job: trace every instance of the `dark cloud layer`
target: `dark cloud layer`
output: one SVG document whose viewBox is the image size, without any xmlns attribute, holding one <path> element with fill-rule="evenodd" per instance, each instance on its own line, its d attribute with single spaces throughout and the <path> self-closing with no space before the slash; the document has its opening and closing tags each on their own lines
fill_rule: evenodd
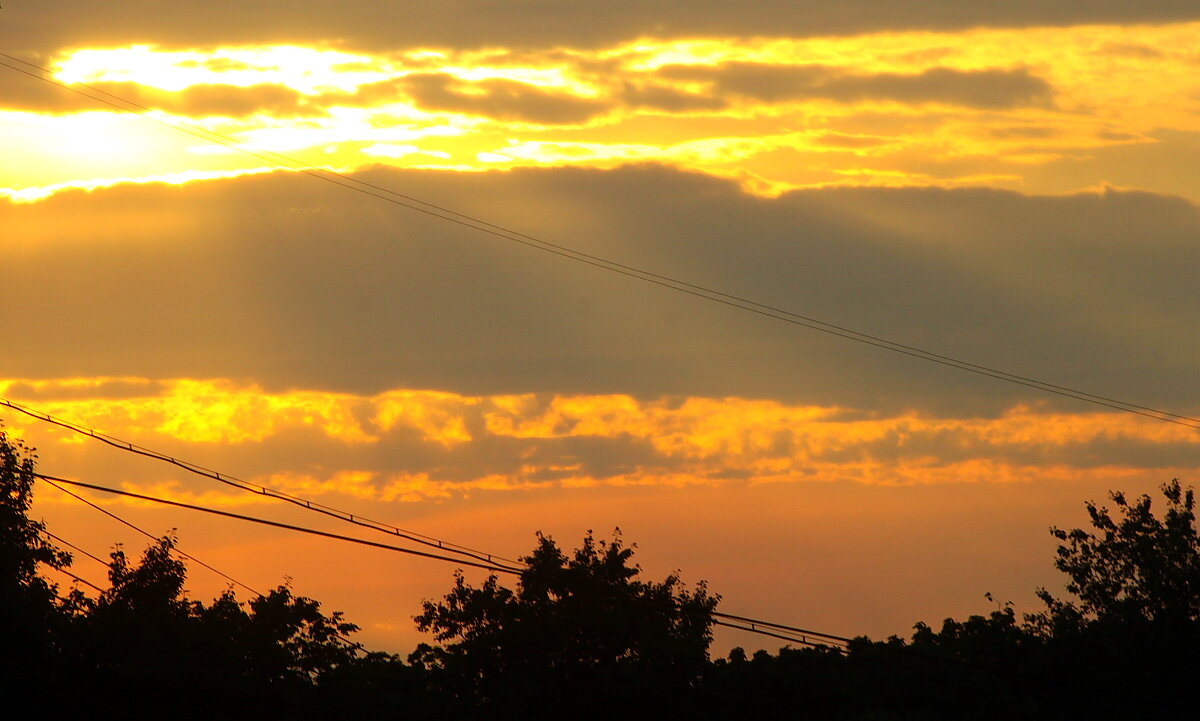
<svg viewBox="0 0 1200 721">
<path fill-rule="evenodd" d="M 765 102 L 776 102 L 817 98 L 845 102 L 868 100 L 888 100 L 914 104 L 934 102 L 984 108 L 1003 108 L 1045 104 L 1052 95 L 1052 88 L 1047 82 L 1024 69 L 963 71 L 936 67 L 918 74 L 881 73 L 877 74 L 856 74 L 820 65 L 799 65 L 785 66 L 754 63 L 731 63 L 714 67 L 685 66 L 677 65 L 664 67 L 660 72 L 666 78 L 711 82 L 714 94 L 746 97 Z"/>
<path fill-rule="evenodd" d="M 177 92 L 162 90 L 132 82 L 98 82 L 74 90 L 26 77 L 13 76 L 0 83 L 0 110 L 10 110 L 57 113 L 69 113 L 112 109 L 114 104 L 118 107 L 135 109 L 143 107 L 194 117 L 214 116 L 243 117 L 257 113 L 268 113 L 277 117 L 293 116 L 305 112 L 320 112 L 321 108 L 311 107 L 301 94 L 282 85 L 262 84 L 245 87 L 220 84 L 193 85 Z"/>
<path fill-rule="evenodd" d="M 275 387 L 334 388 L 370 392 L 399 387 L 436 388 L 479 394 L 527 392 L 737 395 L 891 410 L 912 408 L 951 413 L 994 410 L 1036 394 L 719 306 L 524 248 L 301 177 L 276 175 L 182 186 L 127 186 L 90 193 L 67 193 L 36 205 L 0 206 L 0 222 L 10 235 L 3 248 L 0 323 L 10 338 L 0 369 L 4 377 L 124 376 L 244 378 Z M 1039 198 L 989 190 L 853 189 L 794 192 L 774 201 L 744 195 L 731 183 L 653 166 L 610 171 L 536 170 L 480 174 L 374 170 L 365 179 L 598 255 L 946 354 L 1134 401 L 1185 409 L 1200 402 L 1193 270 L 1200 259 L 1200 211 L 1179 199 L 1135 192 Z"/>
<path fill-rule="evenodd" d="M 669 112 L 721 109 L 734 97 L 767 103 L 819 99 L 847 102 L 885 100 L 914 104 L 933 102 L 991 109 L 1047 104 L 1054 93 L 1049 83 L 1023 69 L 966 71 L 936 68 L 917 74 L 857 74 L 821 65 L 783 66 L 752 63 L 731 63 L 715 67 L 675 65 L 662 68 L 650 82 L 638 77 L 631 78 L 609 99 L 582 97 L 501 78 L 468 83 L 447 73 L 422 72 L 363 86 L 353 93 L 330 93 L 309 98 L 282 85 L 262 84 L 246 87 L 213 84 L 192 86 L 174 93 L 132 83 L 96 83 L 86 92 L 93 97 L 108 93 L 130 103 L 194 117 L 213 116 L 244 117 L 258 112 L 280 117 L 324 113 L 330 106 L 367 106 L 390 102 L 410 102 L 427 111 L 446 111 L 504 120 L 552 125 L 583 123 L 614 109 L 618 103 Z M 86 95 L 24 77 L 0 88 L 0 108 L 56 112 L 75 112 L 105 107 Z M 654 80 L 698 81 L 707 85 L 706 92 L 683 92 Z"/>
<path fill-rule="evenodd" d="M 506 120 L 515 120 L 545 124 L 566 124 L 583 122 L 609 109 L 609 103 L 543 90 L 533 85 L 509 80 L 495 79 L 472 83 L 464 83 L 447 74 L 437 73 L 417 73 L 406 76 L 396 83 L 421 109 L 457 112 Z"/>
<path fill-rule="evenodd" d="M 703 110 L 720 110 L 729 104 L 723 99 L 704 95 L 684 92 L 660 84 L 650 83 L 626 83 L 622 93 L 622 101 L 629 106 L 637 108 L 648 108 L 673 113 Z"/>
<path fill-rule="evenodd" d="M 930 0 L 890 3 L 867 0 L 773 0 L 751 3 L 711 0 L 682 3 L 677 0 L 613 0 L 601 3 L 527 1 L 453 0 L 431 3 L 348 0 L 336 3 L 301 0 L 263 0 L 250 4 L 225 0 L 164 4 L 155 0 L 128 0 L 117 3 L 98 3 L 87 0 L 12 0 L 4 9 L 0 24 L 0 41 L 6 51 L 52 52 L 66 47 L 156 43 L 179 46 L 324 41 L 371 49 L 419 46 L 483 47 L 500 45 L 532 47 L 567 45 L 605 45 L 644 36 L 812 36 L 894 30 L 943 30 L 984 26 L 1011 27 L 1097 23 L 1150 23 L 1200 19 L 1200 6 L 1192 0 L 1057 0 L 958 1 Z"/>
</svg>

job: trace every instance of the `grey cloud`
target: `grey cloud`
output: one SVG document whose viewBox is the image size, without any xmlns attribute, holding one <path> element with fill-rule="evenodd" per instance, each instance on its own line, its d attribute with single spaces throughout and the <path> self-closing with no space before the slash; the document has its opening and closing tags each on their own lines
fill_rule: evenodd
<svg viewBox="0 0 1200 721">
<path fill-rule="evenodd" d="M 163 109 L 182 113 L 192 116 L 224 116 L 239 117 L 264 112 L 277 116 L 294 115 L 303 112 L 302 96 L 295 91 L 281 85 L 263 84 L 245 87 L 211 84 L 191 86 L 178 93 L 170 94 L 158 101 Z M 120 92 L 114 92 L 123 97 L 128 97 Z"/>
<path fill-rule="evenodd" d="M 1097 54 L 1110 55 L 1119 55 L 1136 58 L 1158 58 L 1163 57 L 1164 53 L 1160 50 L 1144 44 L 1136 43 L 1127 43 L 1105 42 L 1097 50 Z"/>
<path fill-rule="evenodd" d="M 381 3 L 370 0 L 346 0 L 339 3 L 271 0 L 250 5 L 223 0 L 173 4 L 168 11 L 157 0 L 128 0 L 118 3 L 97 3 L 86 0 L 15 0 L 5 9 L 0 44 L 9 51 L 50 51 L 86 44 L 97 46 L 155 43 L 169 46 L 332 41 L 364 49 L 428 46 L 475 47 L 601 46 L 648 35 L 672 37 L 717 36 L 813 36 L 895 30 L 949 30 L 984 26 L 1009 27 L 1103 23 L 1152 23 L 1200 19 L 1200 7 L 1192 0 L 1058 0 L 1010 0 L 1000 3 L 989 0 L 914 0 L 902 3 L 880 3 L 873 0 L 767 0 L 751 3 L 728 0 L 613 0 L 602 3 L 547 3 L 542 0 L 451 0 L 435 3 Z"/>
<path fill-rule="evenodd" d="M 633 107 L 648 108 L 674 113 L 678 113 L 699 110 L 720 110 L 729 104 L 723 99 L 697 94 L 683 92 L 666 86 L 653 84 L 637 84 L 627 83 L 621 94 L 622 99 L 625 104 Z"/>
<path fill-rule="evenodd" d="M 867 75 L 848 73 L 840 69 L 817 65 L 785 66 L 739 62 L 710 67 L 680 65 L 666 66 L 659 71 L 664 77 L 711 82 L 715 94 L 747 97 L 766 102 L 816 98 L 845 102 L 868 100 L 891 100 L 913 104 L 936 102 L 982 108 L 1004 108 L 1031 105 L 1045 105 L 1054 93 L 1047 82 L 1024 69 L 1002 70 L 959 71 L 945 68 L 934 68 L 918 74 L 883 73 Z"/>
<path fill-rule="evenodd" d="M 989 136 L 1004 139 L 1043 139 L 1058 136 L 1061 131 L 1057 128 L 1050 126 L 1022 125 L 1014 125 L 989 128 L 986 132 Z"/>
<path fill-rule="evenodd" d="M 891 139 L 884 137 L 861 135 L 852 135 L 833 132 L 825 132 L 814 138 L 818 144 L 828 147 L 851 149 L 875 147 L 887 144 Z"/>
<path fill-rule="evenodd" d="M 7 391 L 12 398 L 20 397 L 31 402 L 38 402 L 43 400 L 108 399 L 117 399 L 136 398 L 161 392 L 162 386 L 161 382 L 123 379 L 110 379 L 96 385 L 39 387 L 27 382 L 17 382 L 10 385 Z"/>
<path fill-rule="evenodd" d="M 886 74 L 841 79 L 832 83 L 831 96 L 836 99 L 868 99 L 881 98 L 916 103 L 934 101 L 983 108 L 1003 108 L 1046 104 L 1054 93 L 1049 83 L 1023 69 L 1009 70 L 958 71 L 945 68 L 934 68 L 916 75 Z"/>
<path fill-rule="evenodd" d="M 1127 132 L 1108 130 L 1104 130 L 1098 133 L 1098 137 L 1107 140 L 1119 142 L 1129 142 L 1133 141 L 1150 142 L 1154 141 L 1146 136 Z"/>
<path fill-rule="evenodd" d="M 28 78 L 16 83 L 0 85 L 0 109 L 64 113 L 111 109 L 108 103 L 115 96 L 135 105 L 194 117 L 213 116 L 241 117 L 261 112 L 283 117 L 310 111 L 300 93 L 280 85 L 262 84 L 246 87 L 213 84 L 195 85 L 178 92 L 166 91 L 135 83 L 117 82 L 92 83 L 89 88 L 79 88 L 78 92 Z"/>
<path fill-rule="evenodd" d="M 925 430 L 917 428 L 906 428 L 902 431 L 892 431 L 880 437 L 856 443 L 850 440 L 840 447 L 813 456 L 814 461 L 835 463 L 880 462 L 889 464 L 933 458 L 946 465 L 982 459 L 1017 466 L 1064 466 L 1089 469 L 1125 465 L 1141 468 L 1165 469 L 1200 466 L 1200 444 L 1180 441 L 1164 442 L 1112 433 L 1081 441 L 1058 443 L 1048 439 L 1030 438 L 1019 442 L 997 443 L 995 438 L 961 429 L 951 430 Z"/>
<path fill-rule="evenodd" d="M 793 65 L 789 66 L 747 62 L 734 62 L 715 66 L 707 66 L 676 64 L 663 66 L 658 71 L 659 75 L 667 79 L 698 81 L 709 83 L 717 94 L 728 94 L 745 96 L 764 101 L 773 102 L 808 97 L 839 76 L 840 70 L 819 65 Z"/>
<path fill-rule="evenodd" d="M 909 407 L 937 414 L 989 413 L 1042 395 L 747 314 L 584 266 L 296 176 L 278 175 L 186 185 L 130 187 L 62 195 L 35 205 L 0 205 L 0 221 L 14 237 L 0 252 L 7 278 L 0 293 L 0 324 L 11 339 L 0 367 L 4 377 L 120 376 L 246 378 L 274 387 L 344 389 L 367 393 L 398 387 L 445 389 L 471 394 L 540 392 L 759 397 L 892 411 Z M 361 175 L 366 180 L 592 253 L 945 354 L 1150 405 L 1184 409 L 1200 404 L 1193 270 L 1200 260 L 1200 211 L 1179 199 L 1138 192 L 1039 198 L 988 190 L 854 189 L 795 192 L 774 200 L 746 196 L 726 181 L 649 166 L 606 171 L 567 169 L 474 174 L 378 170 Z"/>
<path fill-rule="evenodd" d="M 458 112 L 499 119 L 551 124 L 566 124 L 581 123 L 608 110 L 610 106 L 603 102 L 561 93 L 550 92 L 529 84 L 500 79 L 468 83 L 443 73 L 414 73 L 397 80 L 363 87 L 358 97 L 365 100 L 378 100 L 392 94 L 410 96 L 419 107 L 426 110 Z"/>
<path fill-rule="evenodd" d="M 77 92 L 29 77 L 10 73 L 0 85 L 0 109 L 22 111 L 58 113 L 77 112 L 97 109 L 103 106 Z"/>
</svg>

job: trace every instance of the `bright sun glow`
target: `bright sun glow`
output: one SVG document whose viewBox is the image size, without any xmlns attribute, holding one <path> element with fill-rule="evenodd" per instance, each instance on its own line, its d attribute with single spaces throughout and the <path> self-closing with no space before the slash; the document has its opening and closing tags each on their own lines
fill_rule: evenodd
<svg viewBox="0 0 1200 721">
<path fill-rule="evenodd" d="M 286 85 L 308 94 L 349 89 L 390 77 L 390 63 L 382 59 L 334 51 L 285 45 L 260 47 L 220 48 L 210 52 L 162 50 L 148 45 L 137 45 L 127 48 L 78 50 L 59 62 L 56 77 L 66 83 L 130 82 L 169 91 L 179 91 L 194 85 L 216 84 L 244 87 L 267 83 Z"/>
<path fill-rule="evenodd" d="M 1150 27 L 1093 26 L 792 39 L 700 38 L 666 41 L 649 38 L 596 50 L 561 47 L 549 52 L 412 48 L 381 56 L 293 45 L 167 50 L 148 45 L 75 51 L 58 60 L 59 80 L 97 84 L 156 108 L 174 123 L 196 123 L 221 133 L 248 150 L 296 154 L 301 161 L 350 169 L 366 164 L 477 170 L 499 167 L 579 165 L 608 168 L 626 162 L 659 162 L 736 179 L 750 192 L 774 195 L 791 188 L 843 185 L 968 185 L 982 182 L 1034 192 L 1066 192 L 1114 181 L 1080 164 L 1093 152 L 1124 145 L 1152 145 L 1163 130 L 1200 133 L 1200 81 L 1189 48 L 1200 23 Z M 217 145 L 164 140 L 145 124 L 103 110 L 74 114 L 0 114 L 0 144 L 9 156 L 0 184 L 12 189 L 62 187 L 118 169 L 111 177 L 159 176 L 257 169 L 263 161 Z"/>
</svg>

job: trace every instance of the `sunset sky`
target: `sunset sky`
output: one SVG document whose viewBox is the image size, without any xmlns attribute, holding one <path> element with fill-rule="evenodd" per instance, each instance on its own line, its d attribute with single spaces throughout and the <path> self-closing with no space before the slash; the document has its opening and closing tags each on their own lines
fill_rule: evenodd
<svg viewBox="0 0 1200 721">
<path fill-rule="evenodd" d="M 426 534 L 512 557 L 530 550 L 540 530 L 571 548 L 589 528 L 605 537 L 618 525 L 652 578 L 677 570 L 723 595 L 722 610 L 848 635 L 905 633 L 913 622 L 990 611 L 984 592 L 1033 611 L 1037 586 L 1060 587 L 1048 526 L 1084 526 L 1083 502 L 1115 489 L 1142 494 L 1173 478 L 1200 480 L 1200 430 L 1089 405 L 828 336 L 550 255 L 314 178 L 324 169 L 579 251 L 965 361 L 1182 415 L 1200 414 L 1200 4 L 1186 0 L 837 1 L 369 2 L 7 0 L 1 12 L 0 131 L 0 330 L 0 396 L 215 470 Z M 449 588 L 454 567 L 96 495 L 108 508 L 158 534 L 177 527 L 181 548 L 261 590 L 284 581 L 359 623 L 368 646 L 406 653 L 419 639 L 410 617 Z M 355 529 L 155 463 L 0 408 L 7 431 L 39 447 L 42 472 L 352 534 Z M 46 487 L 34 508 L 56 534 L 101 556 L 117 541 L 140 552 L 144 538 Z M 193 566 L 189 589 L 210 599 L 225 581 Z M 778 643 L 723 633 L 713 651 Z M 77 572 L 99 582 L 105 569 L 79 557 Z"/>
</svg>

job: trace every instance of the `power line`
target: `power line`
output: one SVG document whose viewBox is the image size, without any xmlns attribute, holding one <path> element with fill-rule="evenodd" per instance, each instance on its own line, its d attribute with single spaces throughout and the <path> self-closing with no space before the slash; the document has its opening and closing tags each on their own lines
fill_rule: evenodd
<svg viewBox="0 0 1200 721">
<path fill-rule="evenodd" d="M 739 623 L 722 620 L 715 618 L 714 625 L 747 632 L 800 644 L 816 648 L 830 648 L 842 653 L 849 651 L 849 646 L 823 639 L 815 638 L 803 635 L 795 635 L 782 632 L 775 628 L 773 624 L 761 623 Z M 714 617 L 720 617 L 724 615 L 713 612 Z"/>
<path fill-rule="evenodd" d="M 116 495 L 207 513 L 224 517 L 366 546 L 409 554 L 432 559 L 467 565 L 491 571 L 513 575 L 519 575 L 524 571 L 502 566 L 473 563 L 458 558 L 448 557 L 318 530 L 172 500 L 35 472 L 33 475 L 70 494 L 56 484 L 61 483 Z M 719 625 L 759 634 L 812 645 L 847 647 L 851 639 L 834 635 L 738 615 L 713 612 L 713 616 L 723 620 L 714 621 Z M 84 500 L 78 495 L 71 493 L 75 497 Z"/>
<path fill-rule="evenodd" d="M 1010 690 L 1010 684 L 1015 681 L 1019 682 L 1018 674 L 1003 672 L 991 666 L 951 656 L 939 656 L 911 646 L 896 646 L 885 643 L 874 643 L 866 639 L 856 642 L 852 639 L 791 626 L 713 611 L 714 625 L 753 633 L 818 649 L 827 649 L 848 657 L 852 652 L 854 657 L 894 666 L 911 667 L 913 662 L 923 661 L 922 670 L 965 682 L 993 688 L 998 686 Z M 970 671 L 973 675 L 963 675 L 962 671 Z"/>
<path fill-rule="evenodd" d="M 829 649 L 845 654 L 851 650 L 851 639 L 822 632 L 731 614 L 712 611 L 714 625 L 813 647 Z M 104 492 L 210 513 L 245 521 L 258 523 L 350 542 L 362 543 L 369 546 L 410 553 L 439 560 L 461 563 L 461 559 L 443 557 L 319 531 L 173 501 L 39 473 L 33 475 L 76 498 L 95 506 L 79 496 L 58 486 L 56 482 L 70 484 Z M 912 649 L 883 648 L 897 652 L 946 662 L 994 673 L 992 669 L 956 659 L 936 658 L 914 653 Z M 47 531 L 48 536 L 104 565 L 109 565 L 96 556 Z M 104 589 L 66 569 L 55 568 L 60 572 L 103 593 Z M 520 572 L 493 566 L 485 570 L 513 573 Z M 339 636 L 339 640 L 350 644 L 361 650 L 361 645 Z M 196 562 L 196 559 L 175 549 L 180 555 Z M 893 659 L 890 663 L 899 663 Z"/>
<path fill-rule="evenodd" d="M 333 170 L 316 168 L 300 160 L 283 154 L 250 150 L 231 137 L 187 123 L 172 123 L 154 116 L 152 109 L 90 85 L 78 84 L 98 95 L 92 95 L 43 75 L 0 61 L 0 65 L 126 112 L 151 119 L 181 131 L 272 163 L 363 194 L 506 240 L 628 277 L 752 313 L 914 358 L 1052 394 L 1150 418 L 1200 429 L 1200 419 L 1040 380 L 901 343 L 701 285 L 590 254 L 548 241 L 380 186 L 356 179 Z M 51 70 L 0 51 L 0 56 L 50 75 Z"/>
<path fill-rule="evenodd" d="M 48 531 L 42 531 L 45 535 L 97 562 L 107 567 L 109 566 L 109 562 L 104 560 L 80 547 Z"/>
<path fill-rule="evenodd" d="M 53 484 L 64 483 L 112 494 L 208 513 L 225 517 L 348 542 L 476 567 L 491 571 L 518 575 L 522 572 L 516 569 L 465 562 L 461 559 L 437 555 L 317 530 L 171 500 L 33 472 L 34 476 Z M 814 647 L 831 648 L 843 653 L 850 651 L 851 639 L 835 635 L 738 615 L 714 612 L 712 614 L 716 625 Z M 985 670 L 992 670 L 955 659 L 934 659 Z M 908 649 L 894 649 L 902 653 Z"/>
<path fill-rule="evenodd" d="M 76 499 L 157 541 L 159 539 L 136 525 L 76 494 L 58 485 L 50 478 L 41 474 L 33 473 L 57 489 Z M 264 594 L 185 552 L 173 545 L 172 550 L 180 556 L 204 567 L 261 598 Z M 45 530 L 46 535 L 108 567 L 110 563 L 105 561 L 85 550 Z M 357 651 L 364 651 L 363 645 L 339 634 L 334 634 L 334 638 L 348 645 Z M 102 588 L 63 569 L 56 569 L 90 586 L 101 593 L 106 592 Z M 55 479 L 63 482 L 70 483 L 65 479 Z"/>
<path fill-rule="evenodd" d="M 98 585 L 81 577 L 78 575 L 64 568 L 52 568 L 56 571 L 68 576 L 76 581 L 84 584 L 92 588 L 98 592 L 103 593 L 105 590 Z"/>
<path fill-rule="evenodd" d="M 765 621 L 732 614 L 723 613 L 714 611 L 711 615 L 724 620 L 723 625 L 729 625 L 729 621 L 747 624 L 757 627 L 767 627 L 778 633 L 786 633 L 797 636 L 797 640 L 812 637 L 822 640 L 812 645 L 822 645 L 848 647 L 853 640 L 849 638 L 772 622 Z M 801 643 L 810 643 L 806 640 L 800 640 Z"/>
<path fill-rule="evenodd" d="M 481 563 L 377 542 L 294 525 L 171 500 L 39 473 L 31 474 L 52 484 L 62 483 L 108 493 L 187 509 L 307 534 L 438 560 L 455 563 L 500 573 L 519 574 L 520 570 L 501 565 Z"/>
<path fill-rule="evenodd" d="M 193 474 L 219 481 L 224 484 L 242 490 L 288 502 L 299 507 L 356 525 L 487 563 L 503 562 L 517 566 L 523 565 L 522 561 L 510 559 L 439 539 L 344 511 L 331 506 L 272 489 L 267 486 L 249 483 L 234 476 L 216 471 L 185 460 L 174 457 L 54 416 L 13 401 L 0 398 L 0 406 L 8 407 L 30 417 L 61 427 L 102 442 L 117 449 L 169 463 Z"/>
<path fill-rule="evenodd" d="M 71 543 L 60 537 L 43 529 L 42 533 L 52 539 L 107 567 L 109 564 L 95 555 L 76 545 Z M 89 586 L 98 592 L 103 593 L 104 589 L 92 582 L 77 575 L 64 567 L 56 566 L 46 563 L 53 570 L 66 575 L 78 582 L 82 583 Z"/>
<path fill-rule="evenodd" d="M 494 572 L 520 575 L 524 571 L 501 566 L 478 564 L 458 558 L 448 557 L 318 530 L 171 500 L 34 472 L 32 475 L 97 508 L 94 504 L 56 484 L 62 483 L 121 496 L 208 513 L 224 517 L 347 542 L 475 567 Z M 850 652 L 852 639 L 832 634 L 749 617 L 712 611 L 710 615 L 714 625 L 756 634 L 816 648 L 828 648 L 844 654 Z M 994 669 L 958 659 L 929 656 L 914 649 L 870 645 L 863 648 L 880 649 L 911 658 L 920 658 L 995 673 Z M 895 659 L 875 659 L 891 663 L 903 663 Z M 347 639 L 338 638 L 361 649 L 361 644 L 354 644 Z M 80 578 L 82 582 L 95 586 Z"/>
<path fill-rule="evenodd" d="M 58 485 L 55 481 L 70 483 L 64 479 L 54 478 L 35 473 L 34 475 L 44 480 L 50 485 L 65 494 L 74 498 L 79 501 L 153 540 L 158 542 L 159 538 L 140 527 L 116 514 L 69 490 Z M 179 555 L 192 561 L 257 596 L 262 596 L 262 593 L 244 583 L 176 547 L 175 552 Z"/>
<path fill-rule="evenodd" d="M 300 532 L 392 550 L 453 562 L 462 562 L 456 559 L 388 545 L 292 525 L 131 492 L 34 472 L 35 477 L 40 478 L 59 490 L 155 540 L 157 537 L 85 498 L 56 484 L 63 483 L 108 493 L 149 501 Z M 715 621 L 718 625 L 813 646 L 823 646 L 846 649 L 851 640 L 845 637 L 769 621 L 713 611 L 712 615 L 721 620 Z M 471 566 L 517 575 L 521 573 L 522 569 L 496 565 L 489 566 L 467 562 Z M 203 562 L 176 549 L 181 555 L 202 565 L 258 595 L 262 595 Z"/>
</svg>

